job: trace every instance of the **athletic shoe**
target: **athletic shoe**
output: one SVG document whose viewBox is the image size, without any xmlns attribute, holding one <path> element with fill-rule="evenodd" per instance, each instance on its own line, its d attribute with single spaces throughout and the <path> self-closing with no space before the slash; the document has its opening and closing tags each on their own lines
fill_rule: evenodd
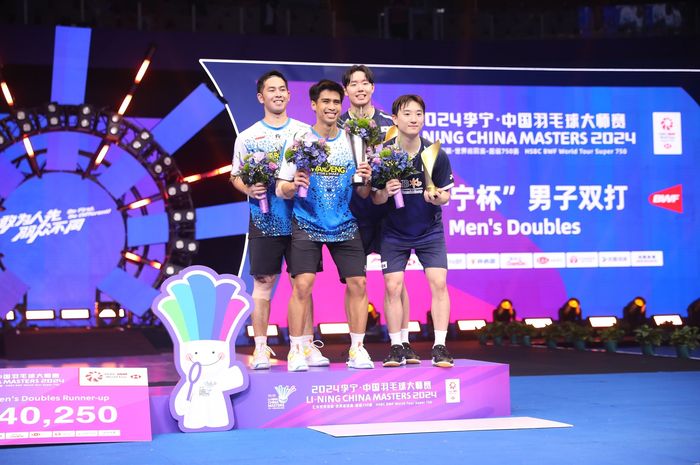
<svg viewBox="0 0 700 465">
<path fill-rule="evenodd" d="M 358 346 L 356 347 L 351 347 L 349 351 L 349 357 L 346 365 L 350 368 L 361 369 L 370 369 L 375 367 L 369 355 L 364 346 Z"/>
<path fill-rule="evenodd" d="M 432 365 L 434 366 L 446 368 L 447 367 L 454 367 L 454 362 L 452 357 L 444 345 L 437 345 L 432 348 Z"/>
<path fill-rule="evenodd" d="M 391 346 L 390 350 L 390 354 L 383 360 L 383 367 L 398 367 L 406 364 L 406 360 L 404 355 L 405 351 L 403 346 L 397 344 Z"/>
<path fill-rule="evenodd" d="M 288 355 L 288 363 L 287 368 L 289 372 L 307 371 L 309 368 L 302 350 L 292 349 Z"/>
<path fill-rule="evenodd" d="M 405 362 L 408 364 L 420 364 L 420 358 L 416 352 L 412 348 L 409 343 L 403 343 L 404 354 Z"/>
<path fill-rule="evenodd" d="M 330 365 L 330 361 L 327 357 L 323 356 L 319 349 L 325 346 L 321 340 L 311 341 L 311 343 L 303 349 L 305 358 L 308 366 L 311 367 L 326 367 Z"/>
<path fill-rule="evenodd" d="M 262 345 L 254 350 L 252 363 L 251 364 L 251 368 L 254 370 L 269 369 L 271 365 L 270 360 L 270 355 L 276 355 L 270 347 L 266 345 Z"/>
</svg>

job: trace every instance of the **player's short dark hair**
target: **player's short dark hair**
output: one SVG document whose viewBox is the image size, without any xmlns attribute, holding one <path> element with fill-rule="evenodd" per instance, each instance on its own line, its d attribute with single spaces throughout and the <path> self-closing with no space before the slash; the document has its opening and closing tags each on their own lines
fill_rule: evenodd
<svg viewBox="0 0 700 465">
<path fill-rule="evenodd" d="M 284 75 L 280 72 L 276 70 L 271 70 L 262 75 L 257 81 L 257 93 L 262 93 L 265 83 L 269 78 L 274 77 L 278 77 L 282 79 L 288 88 L 288 82 Z"/>
<path fill-rule="evenodd" d="M 419 104 L 425 113 L 425 103 L 421 96 L 413 94 L 407 94 L 399 97 L 393 102 L 392 107 L 392 115 L 397 115 L 400 110 L 411 102 L 415 102 Z"/>
<path fill-rule="evenodd" d="M 316 102 L 318 99 L 322 91 L 330 91 L 337 92 L 339 95 L 342 104 L 344 94 L 344 90 L 342 86 L 338 83 L 334 81 L 325 79 L 318 82 L 312 86 L 309 90 L 309 96 L 312 101 Z"/>
<path fill-rule="evenodd" d="M 365 65 L 354 65 L 346 70 L 342 78 L 343 87 L 347 87 L 349 85 L 352 75 L 356 72 L 360 72 L 364 73 L 366 78 L 370 83 L 374 84 L 374 78 L 373 73 L 370 68 Z"/>
</svg>

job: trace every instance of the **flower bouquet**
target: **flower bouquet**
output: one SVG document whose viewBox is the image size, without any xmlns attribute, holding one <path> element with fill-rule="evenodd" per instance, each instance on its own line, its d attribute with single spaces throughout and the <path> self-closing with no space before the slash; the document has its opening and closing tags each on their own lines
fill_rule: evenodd
<svg viewBox="0 0 700 465">
<path fill-rule="evenodd" d="M 384 187 L 389 180 L 396 179 L 400 180 L 417 173 L 417 171 L 409 159 L 408 153 L 396 146 L 389 146 L 384 148 L 372 157 L 370 164 L 372 168 L 372 184 L 376 187 Z M 399 190 L 394 197 L 396 208 L 403 208 L 404 204 L 402 192 Z"/>
<path fill-rule="evenodd" d="M 267 187 L 274 183 L 279 169 L 280 151 L 273 151 L 271 152 L 256 152 L 245 155 L 240 169 L 238 175 L 246 185 L 251 186 L 258 183 L 262 183 Z M 262 212 L 269 213 L 269 204 L 266 193 L 264 198 L 259 199 L 259 205 Z"/>
<path fill-rule="evenodd" d="M 299 139 L 295 139 L 292 145 L 285 152 L 285 159 L 289 162 L 296 164 L 297 170 L 309 173 L 318 167 L 326 168 L 330 166 L 328 159 L 330 152 L 330 148 L 324 139 L 318 138 L 311 133 L 307 133 Z M 306 198 L 308 188 L 300 186 L 298 192 L 299 197 Z"/>
<path fill-rule="evenodd" d="M 373 119 L 363 118 L 350 118 L 344 124 L 343 128 L 350 137 L 350 142 L 356 167 L 367 159 L 368 152 L 373 153 L 375 147 L 380 146 L 382 139 L 381 130 Z M 352 180 L 354 185 L 359 185 L 364 183 L 360 176 L 354 175 Z"/>
</svg>

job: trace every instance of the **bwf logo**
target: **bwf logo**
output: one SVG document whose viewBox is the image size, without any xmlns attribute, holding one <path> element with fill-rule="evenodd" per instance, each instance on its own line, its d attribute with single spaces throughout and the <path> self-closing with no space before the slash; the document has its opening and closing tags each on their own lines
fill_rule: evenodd
<svg viewBox="0 0 700 465">
<path fill-rule="evenodd" d="M 677 185 L 652 193 L 648 199 L 651 205 L 673 211 L 677 213 L 683 213 L 682 190 L 682 185 Z"/>
</svg>

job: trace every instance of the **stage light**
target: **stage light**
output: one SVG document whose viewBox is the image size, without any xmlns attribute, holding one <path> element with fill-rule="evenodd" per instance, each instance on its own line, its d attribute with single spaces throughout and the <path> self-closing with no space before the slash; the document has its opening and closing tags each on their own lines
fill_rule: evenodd
<svg viewBox="0 0 700 465">
<path fill-rule="evenodd" d="M 191 175 L 183 178 L 182 181 L 186 183 L 192 183 L 204 179 L 220 175 L 221 174 L 230 173 L 232 170 L 232 166 L 233 165 L 229 164 L 205 173 Z"/>
<path fill-rule="evenodd" d="M 173 162 L 172 157 L 168 156 L 166 156 L 159 160 L 152 165 L 152 167 L 153 171 L 157 174 L 161 174 L 165 170 L 171 166 L 172 166 Z"/>
<path fill-rule="evenodd" d="M 123 100 L 119 108 L 117 113 L 121 116 L 125 113 L 133 97 L 131 94 L 127 94 Z"/>
<path fill-rule="evenodd" d="M 487 323 L 485 319 L 467 319 L 465 320 L 457 320 L 457 327 L 459 331 L 465 332 L 470 331 L 474 331 L 483 327 L 486 326 Z"/>
<path fill-rule="evenodd" d="M 175 249 L 182 252 L 191 253 L 196 253 L 198 249 L 198 242 L 193 240 L 183 239 L 177 239 L 174 243 Z"/>
<path fill-rule="evenodd" d="M 14 100 L 11 94 L 9 87 L 5 81 L 3 80 L 4 81 L 0 82 L 0 87 L 7 103 L 9 107 L 13 107 L 14 105 Z"/>
<path fill-rule="evenodd" d="M 55 319 L 55 311 L 52 309 L 44 309 L 40 310 L 26 310 L 25 315 L 26 320 L 51 320 Z"/>
<path fill-rule="evenodd" d="M 503 299 L 499 304 L 496 309 L 493 310 L 493 321 L 496 322 L 496 321 L 505 322 L 515 321 L 516 317 L 516 312 L 511 301 L 507 299 Z"/>
<path fill-rule="evenodd" d="M 340 335 L 349 334 L 350 331 L 348 323 L 320 323 L 318 326 L 320 334 L 325 336 L 332 335 Z"/>
<path fill-rule="evenodd" d="M 15 320 L 15 314 L 13 309 L 12 311 L 10 311 L 6 314 L 5 318 L 7 321 L 11 321 Z"/>
<path fill-rule="evenodd" d="M 674 326 L 683 326 L 682 316 L 678 314 L 667 314 L 665 315 L 656 315 L 652 316 L 652 320 L 656 326 L 661 326 L 665 324 L 670 324 Z"/>
<path fill-rule="evenodd" d="M 98 313 L 99 318 L 108 319 L 117 317 L 117 314 L 115 310 L 111 308 L 105 308 L 101 310 L 100 309 L 99 315 Z"/>
<path fill-rule="evenodd" d="M 268 324 L 266 334 L 266 336 L 271 337 L 277 337 L 280 335 L 278 325 L 274 324 Z M 254 336 L 254 329 L 252 325 L 247 325 L 246 329 L 248 337 L 253 338 Z"/>
<path fill-rule="evenodd" d="M 50 126 L 58 126 L 60 123 L 60 118 L 58 112 L 58 105 L 54 102 L 47 104 L 46 108 L 47 116 L 47 121 Z"/>
<path fill-rule="evenodd" d="M 413 321 L 409 321 L 408 329 L 409 333 L 421 333 L 422 329 L 421 328 L 420 322 L 411 320 Z"/>
<path fill-rule="evenodd" d="M 633 327 L 646 323 L 646 302 L 643 297 L 637 296 L 623 308 L 623 320 Z"/>
<path fill-rule="evenodd" d="M 98 167 L 102 162 L 106 156 L 110 146 L 107 144 L 103 144 L 105 145 L 102 145 L 95 159 L 94 166 L 94 167 Z"/>
<path fill-rule="evenodd" d="M 173 264 L 168 264 L 164 267 L 164 271 L 166 275 L 171 276 L 178 274 L 183 268 L 180 266 Z"/>
<path fill-rule="evenodd" d="M 167 186 L 166 190 L 168 197 L 171 197 L 189 192 L 190 186 L 185 182 L 180 183 Z"/>
<path fill-rule="evenodd" d="M 560 308 L 558 312 L 558 318 L 560 322 L 568 321 L 579 322 L 582 320 L 582 314 L 580 302 L 577 298 L 569 298 Z"/>
<path fill-rule="evenodd" d="M 23 137 L 23 142 L 25 149 L 26 152 L 29 157 L 30 158 L 34 158 L 35 154 L 30 139 L 26 136 Z"/>
<path fill-rule="evenodd" d="M 119 137 L 123 130 L 122 125 L 122 117 L 118 114 L 113 114 L 108 118 L 107 127 L 107 138 L 110 140 L 115 140 L 119 139 Z"/>
<path fill-rule="evenodd" d="M 94 113 L 93 108 L 89 105 L 82 105 L 79 109 L 78 124 L 79 128 L 89 130 L 87 129 L 92 129 L 95 120 L 94 117 Z"/>
<path fill-rule="evenodd" d="M 150 198 L 145 198 L 139 200 L 132 203 L 127 206 L 127 209 L 135 209 L 143 207 L 152 203 L 152 199 Z"/>
<path fill-rule="evenodd" d="M 60 318 L 65 320 L 86 319 L 90 318 L 90 309 L 60 309 Z"/>
<path fill-rule="evenodd" d="M 589 316 L 588 319 L 590 326 L 594 328 L 606 328 L 615 326 L 617 323 L 617 318 L 614 316 Z"/>
<path fill-rule="evenodd" d="M 174 210 L 171 214 L 171 218 L 174 222 L 178 223 L 185 222 L 192 222 L 196 219 L 195 210 Z"/>
<path fill-rule="evenodd" d="M 523 322 L 527 325 L 530 325 L 537 329 L 541 329 L 554 323 L 551 317 L 536 317 L 534 318 L 524 318 Z"/>
</svg>

